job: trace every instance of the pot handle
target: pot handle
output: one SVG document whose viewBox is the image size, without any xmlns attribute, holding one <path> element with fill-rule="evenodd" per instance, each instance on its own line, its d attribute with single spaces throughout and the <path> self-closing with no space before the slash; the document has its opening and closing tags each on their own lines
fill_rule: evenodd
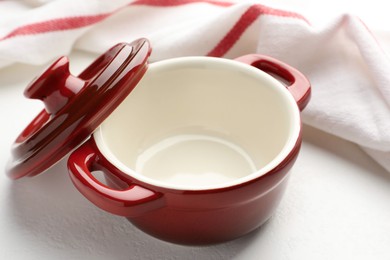
<svg viewBox="0 0 390 260">
<path fill-rule="evenodd" d="M 71 154 L 68 160 L 68 168 L 71 180 L 75 186 L 87 199 L 100 208 L 111 213 L 121 216 L 130 217 L 135 217 L 141 215 L 146 212 L 163 206 L 162 194 L 133 183 L 121 172 L 104 158 L 100 153 L 93 138 L 91 138 Z M 110 176 L 120 180 L 120 182 L 126 184 L 126 189 L 115 189 L 107 186 L 94 177 L 92 173 L 95 170 L 99 170 Z"/>
<path fill-rule="evenodd" d="M 242 56 L 235 59 L 237 61 L 245 63 L 261 70 L 272 76 L 281 81 L 287 83 L 286 87 L 292 95 L 296 101 L 298 106 L 301 111 L 305 108 L 308 103 L 310 99 L 311 93 L 311 85 L 308 79 L 300 72 L 296 69 L 287 64 L 268 56 L 257 54 L 250 54 L 248 55 Z"/>
</svg>

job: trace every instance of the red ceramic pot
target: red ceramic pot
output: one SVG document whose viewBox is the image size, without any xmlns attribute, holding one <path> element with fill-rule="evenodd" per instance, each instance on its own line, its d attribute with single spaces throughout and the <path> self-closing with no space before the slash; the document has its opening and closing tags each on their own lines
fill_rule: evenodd
<svg viewBox="0 0 390 260">
<path fill-rule="evenodd" d="M 291 167 L 296 159 L 301 145 L 301 129 L 300 112 L 310 99 L 310 85 L 307 79 L 295 69 L 273 58 L 255 54 L 232 60 L 207 57 L 189 57 L 172 59 L 151 64 L 137 86 L 108 118 L 98 128 L 90 139 L 72 153 L 68 161 L 70 176 L 77 189 L 94 204 L 111 213 L 125 217 L 144 232 L 161 239 L 179 244 L 205 244 L 222 242 L 242 236 L 259 227 L 272 215 L 284 192 Z M 104 184 L 94 177 L 93 171 L 103 171 L 109 183 Z M 270 74 L 282 79 L 282 83 Z"/>
</svg>

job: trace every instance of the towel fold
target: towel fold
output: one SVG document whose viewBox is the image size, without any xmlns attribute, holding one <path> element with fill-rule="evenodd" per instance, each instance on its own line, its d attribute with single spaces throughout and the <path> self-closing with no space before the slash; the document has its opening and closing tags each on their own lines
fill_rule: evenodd
<svg viewBox="0 0 390 260">
<path fill-rule="evenodd" d="M 0 68 L 8 66 L 14 63 L 44 64 L 75 49 L 99 53 L 119 42 L 129 42 L 144 36 L 150 40 L 153 48 L 150 62 L 179 56 L 202 55 L 231 58 L 250 53 L 259 53 L 269 55 L 281 60 L 297 68 L 308 77 L 312 84 L 312 100 L 301 116 L 304 123 L 355 143 L 390 172 L 390 60 L 382 49 L 372 33 L 358 17 L 348 14 L 343 14 L 328 20 L 320 26 L 316 26 L 298 13 L 269 7 L 255 2 L 234 3 L 208 0 L 116 0 L 106 1 L 90 0 L 86 1 L 72 0 L 25 0 L 24 2 L 0 1 Z"/>
</svg>

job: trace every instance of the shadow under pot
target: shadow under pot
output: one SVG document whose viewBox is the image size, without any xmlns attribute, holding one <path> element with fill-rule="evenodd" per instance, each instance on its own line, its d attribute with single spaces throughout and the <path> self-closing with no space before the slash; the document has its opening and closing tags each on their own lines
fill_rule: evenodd
<svg viewBox="0 0 390 260">
<path fill-rule="evenodd" d="M 300 112 L 310 99 L 310 85 L 306 78 L 294 68 L 270 57 L 255 54 L 241 57 L 235 60 L 206 57 L 188 57 L 171 59 L 150 64 L 145 74 L 136 87 L 110 116 L 100 125 L 89 140 L 71 154 L 68 163 L 71 179 L 79 191 L 94 204 L 111 213 L 125 217 L 141 230 L 157 238 L 175 243 L 195 245 L 217 243 L 237 238 L 258 228 L 272 215 L 280 200 L 286 187 L 289 171 L 298 155 L 301 143 L 301 127 Z M 95 171 L 104 172 L 108 185 L 101 182 L 93 175 Z M 281 79 L 283 83 L 271 75 Z"/>
</svg>

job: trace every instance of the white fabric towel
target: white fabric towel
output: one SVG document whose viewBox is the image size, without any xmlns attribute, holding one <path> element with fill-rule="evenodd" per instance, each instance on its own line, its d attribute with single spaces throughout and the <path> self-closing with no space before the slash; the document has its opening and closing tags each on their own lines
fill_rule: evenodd
<svg viewBox="0 0 390 260">
<path fill-rule="evenodd" d="M 297 13 L 272 8 L 253 2 L 233 3 L 209 0 L 116 0 L 106 1 L 90 0 L 86 1 L 72 0 L 27 0 L 23 2 L 0 1 L 0 68 L 17 62 L 33 64 L 44 64 L 75 49 L 93 52 L 101 52 L 118 42 L 131 41 L 142 36 L 150 39 L 153 49 L 150 62 L 179 56 L 198 55 L 206 55 L 231 58 L 250 53 L 260 53 L 272 56 L 288 63 L 303 72 L 312 83 L 312 100 L 302 115 L 305 123 L 332 134 L 356 143 L 373 158 L 390 172 L 390 61 L 370 31 L 358 17 L 346 14 L 331 19 L 324 25 L 316 26 Z"/>
</svg>

